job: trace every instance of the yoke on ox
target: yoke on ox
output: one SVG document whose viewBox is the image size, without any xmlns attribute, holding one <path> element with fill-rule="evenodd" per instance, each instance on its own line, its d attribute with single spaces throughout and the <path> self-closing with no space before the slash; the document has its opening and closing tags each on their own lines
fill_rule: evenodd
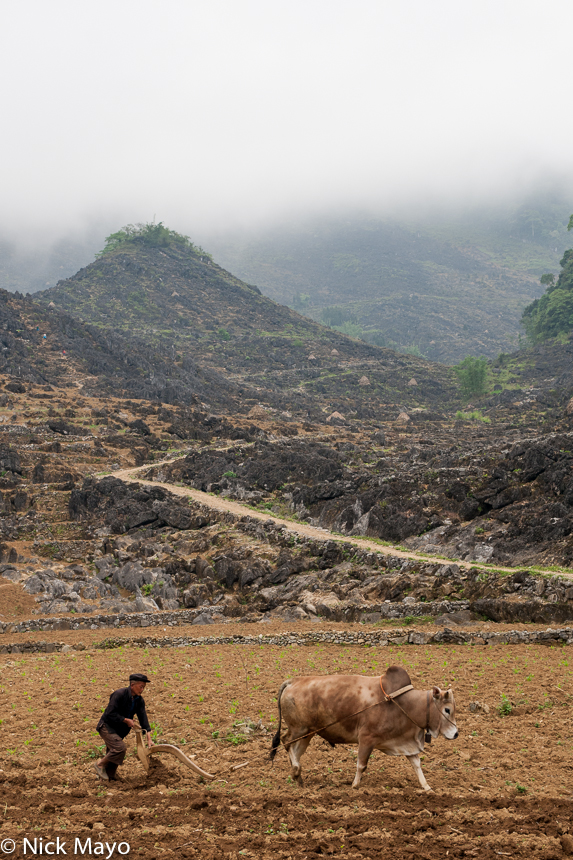
<svg viewBox="0 0 573 860">
<path fill-rule="evenodd" d="M 455 704 L 453 692 L 435 687 L 430 691 L 415 690 L 406 671 L 399 666 L 390 666 L 382 677 L 368 677 L 352 675 L 311 676 L 285 681 L 278 692 L 279 726 L 272 743 L 271 756 L 273 761 L 281 741 L 287 750 L 292 768 L 292 776 L 302 786 L 300 760 L 314 735 L 318 734 L 332 745 L 358 743 L 357 769 L 353 787 L 358 787 L 372 752 L 377 749 L 388 755 L 403 755 L 408 758 L 423 789 L 431 791 L 422 771 L 419 755 L 424 749 L 424 743 L 442 734 L 449 739 L 458 738 L 458 732 L 455 720 Z M 281 726 L 283 718 L 287 728 L 281 740 Z"/>
</svg>

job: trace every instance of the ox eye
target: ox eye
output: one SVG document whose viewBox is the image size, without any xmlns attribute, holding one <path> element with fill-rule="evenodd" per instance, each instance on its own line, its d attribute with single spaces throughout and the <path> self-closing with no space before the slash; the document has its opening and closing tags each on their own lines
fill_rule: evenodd
<svg viewBox="0 0 573 860">
<path fill-rule="evenodd" d="M 449 708 L 445 708 L 445 713 L 449 715 L 451 712 Z"/>
</svg>

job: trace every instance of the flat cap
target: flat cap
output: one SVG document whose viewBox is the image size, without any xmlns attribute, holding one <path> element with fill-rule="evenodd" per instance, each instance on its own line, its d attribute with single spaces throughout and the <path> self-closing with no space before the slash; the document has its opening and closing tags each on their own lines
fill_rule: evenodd
<svg viewBox="0 0 573 860">
<path fill-rule="evenodd" d="M 129 676 L 129 682 L 141 682 L 150 683 L 150 679 L 144 674 L 138 673 L 134 673 Z"/>
</svg>

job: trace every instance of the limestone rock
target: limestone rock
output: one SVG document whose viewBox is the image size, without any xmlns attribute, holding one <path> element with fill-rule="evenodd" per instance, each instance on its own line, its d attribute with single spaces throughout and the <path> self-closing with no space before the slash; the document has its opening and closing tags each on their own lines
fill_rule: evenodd
<svg viewBox="0 0 573 860">
<path fill-rule="evenodd" d="M 155 600 L 148 598 L 143 597 L 140 590 L 137 588 L 135 600 L 135 605 L 136 611 L 141 612 L 151 612 L 158 611 L 159 607 Z"/>
<path fill-rule="evenodd" d="M 315 600 L 315 606 L 317 614 L 322 616 L 332 621 L 337 621 L 342 619 L 342 607 L 341 602 L 334 592 L 330 592 L 319 596 Z"/>
</svg>

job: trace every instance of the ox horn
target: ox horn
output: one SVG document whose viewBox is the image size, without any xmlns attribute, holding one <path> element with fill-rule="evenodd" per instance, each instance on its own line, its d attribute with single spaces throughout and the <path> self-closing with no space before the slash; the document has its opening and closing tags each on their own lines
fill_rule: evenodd
<svg viewBox="0 0 573 860">
<path fill-rule="evenodd" d="M 207 779 L 214 779 L 215 777 L 202 769 L 193 761 L 184 754 L 180 749 L 173 745 L 169 744 L 157 744 L 150 748 L 146 748 L 143 742 L 141 729 L 136 728 L 136 748 L 137 754 L 144 767 L 146 774 L 149 770 L 149 758 L 151 754 L 162 752 L 166 752 L 173 755 L 201 776 Z"/>
</svg>

